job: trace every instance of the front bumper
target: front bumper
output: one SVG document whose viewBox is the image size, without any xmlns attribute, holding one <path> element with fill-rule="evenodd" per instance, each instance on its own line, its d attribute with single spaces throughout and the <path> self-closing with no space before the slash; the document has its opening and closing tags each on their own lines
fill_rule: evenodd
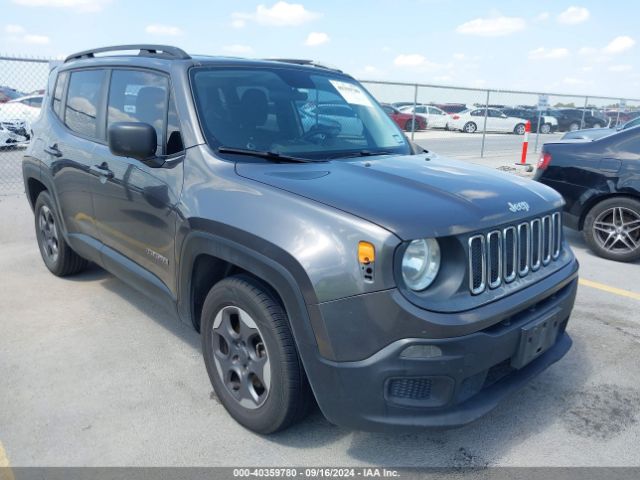
<svg viewBox="0 0 640 480">
<path fill-rule="evenodd" d="M 455 427 L 474 421 L 496 407 L 503 398 L 521 387 L 567 353 L 571 346 L 571 340 L 565 330 L 575 299 L 577 288 L 577 262 L 574 261 L 562 282 L 533 297 L 520 311 L 488 327 L 470 334 L 446 338 L 405 338 L 395 341 L 363 360 L 339 362 L 319 358 L 307 369 L 318 404 L 329 421 L 342 426 L 364 430 L 408 429 L 418 427 Z M 523 331 L 548 320 L 553 326 L 553 338 L 544 350 L 524 365 L 521 361 Z M 427 346 L 427 353 L 439 349 L 442 355 L 420 358 L 405 358 L 400 355 L 409 346 Z M 509 298 L 497 302 L 508 306 Z M 357 337 L 352 337 L 352 342 L 357 343 Z"/>
</svg>

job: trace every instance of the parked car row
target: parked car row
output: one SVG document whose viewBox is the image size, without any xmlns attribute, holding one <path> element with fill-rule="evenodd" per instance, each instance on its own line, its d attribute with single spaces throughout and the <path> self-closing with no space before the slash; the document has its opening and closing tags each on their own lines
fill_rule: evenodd
<svg viewBox="0 0 640 480">
<path fill-rule="evenodd" d="M 16 98 L 8 101 L 0 105 L 0 147 L 14 146 L 27 141 L 31 138 L 31 124 L 37 119 L 40 114 L 43 98 L 43 94 L 36 94 Z"/>
</svg>

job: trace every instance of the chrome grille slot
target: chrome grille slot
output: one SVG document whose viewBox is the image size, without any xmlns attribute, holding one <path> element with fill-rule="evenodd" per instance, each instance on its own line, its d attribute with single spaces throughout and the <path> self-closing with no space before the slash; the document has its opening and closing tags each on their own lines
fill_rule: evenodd
<svg viewBox="0 0 640 480">
<path fill-rule="evenodd" d="M 486 267 L 485 244 L 485 237 L 480 235 L 469 238 L 469 277 L 471 293 L 476 294 L 481 293 L 486 288 Z"/>
<path fill-rule="evenodd" d="M 518 251 L 517 246 L 517 233 L 515 227 L 511 226 L 512 227 L 505 228 L 503 232 L 504 268 L 504 281 L 508 283 L 512 281 L 516 278 L 517 272 Z"/>
<path fill-rule="evenodd" d="M 560 254 L 562 241 L 562 226 L 561 217 L 560 213 L 555 213 L 552 215 L 553 235 L 553 242 L 552 257 L 554 260 L 558 258 Z"/>
<path fill-rule="evenodd" d="M 523 223 L 518 226 L 518 239 L 519 243 L 518 248 L 518 272 L 522 277 L 529 273 L 530 253 L 530 247 L 531 243 L 530 238 L 530 228 L 528 223 Z"/>
<path fill-rule="evenodd" d="M 502 276 L 502 236 L 500 231 L 492 231 L 487 236 L 487 252 L 488 250 L 487 260 L 488 282 L 489 288 L 496 288 L 501 284 Z"/>
<path fill-rule="evenodd" d="M 535 271 L 539 269 L 541 265 L 542 247 L 542 234 L 541 223 L 540 219 L 535 219 L 530 222 L 531 224 L 531 270 Z"/>
<path fill-rule="evenodd" d="M 553 246 L 553 227 L 550 216 L 546 216 L 542 218 L 542 261 L 543 265 L 547 265 L 551 260 L 551 254 Z"/>
<path fill-rule="evenodd" d="M 514 282 L 518 276 L 523 277 L 549 264 L 560 256 L 562 245 L 562 229 L 560 213 L 554 213 L 516 225 L 508 226 L 501 230 L 496 230 L 483 234 L 474 235 L 468 239 L 468 248 L 469 288 L 472 294 L 476 295 L 484 292 L 487 288 L 494 289 L 505 283 Z"/>
</svg>

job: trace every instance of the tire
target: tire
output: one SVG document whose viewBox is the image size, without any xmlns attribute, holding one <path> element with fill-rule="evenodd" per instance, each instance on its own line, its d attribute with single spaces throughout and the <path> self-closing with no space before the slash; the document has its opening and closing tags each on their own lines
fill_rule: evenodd
<svg viewBox="0 0 640 480">
<path fill-rule="evenodd" d="M 411 120 L 409 120 L 405 123 L 404 130 L 408 132 L 415 131 L 417 131 L 418 122 L 416 120 L 416 128 L 414 131 L 413 126 L 413 121 Z"/>
<path fill-rule="evenodd" d="M 551 125 L 549 123 L 545 123 L 540 126 L 540 132 L 538 133 L 545 134 L 550 134 L 552 129 Z"/>
<path fill-rule="evenodd" d="M 568 128 L 570 132 L 572 132 L 576 131 L 580 129 L 580 124 L 576 122 L 572 122 L 569 126 Z"/>
<path fill-rule="evenodd" d="M 57 276 L 62 277 L 78 273 L 87 267 L 88 261 L 81 257 L 71 249 L 65 240 L 59 227 L 60 223 L 59 217 L 48 191 L 44 191 L 39 194 L 35 204 L 35 224 L 36 236 L 40 252 L 43 260 L 50 272 Z"/>
<path fill-rule="evenodd" d="M 630 262 L 640 258 L 640 201 L 625 197 L 615 197 L 603 201 L 595 205 L 588 213 L 585 218 L 583 232 L 585 240 L 593 252 L 604 258 L 622 262 Z"/>
<path fill-rule="evenodd" d="M 290 329 L 286 312 L 267 287 L 249 275 L 237 275 L 223 280 L 212 287 L 205 300 L 202 312 L 202 348 L 206 368 L 215 393 L 224 407 L 235 420 L 246 428 L 261 434 L 269 434 L 285 429 L 306 416 L 312 404 L 312 394 Z"/>
<path fill-rule="evenodd" d="M 473 122 L 467 122 L 463 127 L 463 132 L 468 133 L 475 133 L 477 130 L 477 125 Z"/>
<path fill-rule="evenodd" d="M 597 122 L 593 124 L 592 128 L 601 128 L 601 124 Z"/>
<path fill-rule="evenodd" d="M 524 135 L 526 128 L 524 124 L 520 123 L 516 125 L 513 131 L 515 135 Z"/>
</svg>

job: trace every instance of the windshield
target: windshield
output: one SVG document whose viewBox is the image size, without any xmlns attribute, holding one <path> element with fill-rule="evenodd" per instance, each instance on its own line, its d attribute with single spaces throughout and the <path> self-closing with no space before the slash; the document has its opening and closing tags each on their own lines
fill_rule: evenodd
<svg viewBox="0 0 640 480">
<path fill-rule="evenodd" d="M 197 111 L 207 141 L 213 148 L 224 147 L 270 152 L 310 159 L 323 159 L 345 157 L 364 151 L 371 153 L 380 152 L 410 155 L 411 149 L 404 135 L 373 98 L 355 80 L 327 72 L 314 72 L 291 68 L 200 67 L 192 69 L 191 77 Z"/>
</svg>

